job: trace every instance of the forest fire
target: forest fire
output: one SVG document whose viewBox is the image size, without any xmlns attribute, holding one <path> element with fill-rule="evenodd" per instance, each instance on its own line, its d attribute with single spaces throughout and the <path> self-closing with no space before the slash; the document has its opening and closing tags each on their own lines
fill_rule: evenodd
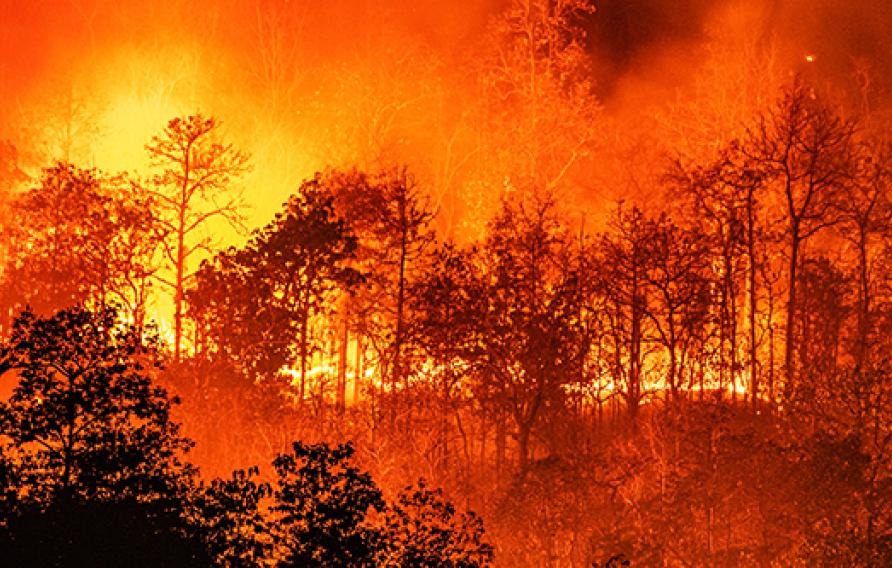
<svg viewBox="0 0 892 568">
<path fill-rule="evenodd" d="M 883 2 L 720 0 L 713 2 L 547 0 L 398 1 L 171 0 L 167 1 L 0 2 L 0 203 L 0 565 L 47 566 L 859 566 L 892 566 L 892 73 L 892 9 Z"/>
</svg>

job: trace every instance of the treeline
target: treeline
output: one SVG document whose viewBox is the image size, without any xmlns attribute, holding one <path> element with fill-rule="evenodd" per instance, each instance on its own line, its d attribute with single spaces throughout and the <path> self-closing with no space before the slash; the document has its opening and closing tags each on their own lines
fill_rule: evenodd
<svg viewBox="0 0 892 568">
<path fill-rule="evenodd" d="M 113 178 L 62 163 L 45 171 L 39 185 L 12 201 L 3 284 L 5 307 L 11 317 L 27 304 L 42 315 L 71 304 L 120 303 L 138 330 L 144 325 L 150 286 L 164 287 L 173 299 L 172 363 L 159 379 L 181 396 L 184 430 L 198 442 L 194 456 L 209 471 L 222 472 L 244 463 L 266 463 L 297 439 L 310 443 L 355 441 L 358 461 L 392 491 L 421 475 L 484 515 L 499 561 L 509 565 L 560 565 L 603 561 L 620 553 L 640 564 L 779 564 L 884 565 L 890 557 L 890 389 L 888 360 L 890 203 L 888 134 L 880 117 L 851 112 L 801 79 L 787 85 L 771 108 L 753 117 L 742 135 L 704 159 L 674 159 L 653 189 L 649 208 L 620 202 L 601 231 L 592 232 L 546 183 L 510 183 L 480 240 L 451 242 L 436 234 L 432 202 L 407 168 L 329 171 L 304 182 L 276 216 L 241 245 L 213 253 L 192 273 L 187 262 L 209 246 L 195 232 L 214 216 L 238 223 L 238 204 L 226 191 L 228 182 L 246 168 L 245 156 L 218 139 L 213 118 L 177 118 L 148 147 L 163 172 L 148 182 Z"/>
<path fill-rule="evenodd" d="M 873 116 L 857 117 L 798 79 L 744 131 L 703 164 L 677 161 L 667 169 L 661 189 L 667 211 L 618 204 L 605 231 L 589 235 L 550 192 L 532 187 L 509 190 L 481 240 L 466 246 L 436 240 L 430 229 L 431 212 L 407 171 L 329 173 L 306 183 L 275 221 L 255 234 L 247 246 L 220 255 L 202 267 L 189 299 L 202 333 L 196 352 L 256 381 L 256 364 L 268 370 L 297 369 L 297 407 L 312 405 L 314 416 L 343 411 L 348 370 L 353 370 L 355 399 L 374 447 L 380 435 L 399 445 L 417 428 L 426 430 L 415 458 L 486 503 L 489 484 L 498 501 L 489 511 L 503 531 L 499 551 L 506 563 L 531 564 L 605 558 L 618 549 L 643 562 L 884 564 L 888 559 L 890 407 L 885 322 L 888 318 L 889 161 L 887 133 Z M 563 504 L 563 491 L 615 521 L 584 519 L 586 508 Z M 282 356 L 268 364 L 256 360 L 270 355 L 261 345 L 288 346 Z M 307 367 L 332 366 L 307 386 Z M 352 340 L 363 363 L 350 364 L 346 353 Z M 362 382 L 364 363 L 376 370 L 371 381 Z M 314 264 L 328 258 L 328 275 Z M 308 284 L 296 294 L 294 281 Z"/>
</svg>

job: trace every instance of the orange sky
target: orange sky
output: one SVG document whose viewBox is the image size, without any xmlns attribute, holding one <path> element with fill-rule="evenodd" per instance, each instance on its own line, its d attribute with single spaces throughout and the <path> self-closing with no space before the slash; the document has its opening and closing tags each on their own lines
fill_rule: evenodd
<svg viewBox="0 0 892 568">
<path fill-rule="evenodd" d="M 368 92 L 359 92 L 362 82 L 378 83 L 404 54 L 426 62 L 426 53 L 444 62 L 440 68 L 404 72 L 403 97 L 412 98 L 424 80 L 437 89 L 459 91 L 467 86 L 462 64 L 472 57 L 487 22 L 508 0 L 413 0 L 81 0 L 0 0 L 0 95 L 6 103 L 0 107 L 0 136 L 17 142 L 32 173 L 52 157 L 66 157 L 81 165 L 95 165 L 103 169 L 145 171 L 144 145 L 172 116 L 200 111 L 221 118 L 230 139 L 253 155 L 254 171 L 244 181 L 254 226 L 267 221 L 295 186 L 319 168 L 358 158 L 343 140 L 356 138 L 354 106 L 380 94 L 381 85 L 370 85 Z M 890 56 L 892 2 L 869 0 L 851 6 L 825 0 L 782 2 L 615 0 L 602 0 L 592 23 L 592 47 L 599 90 L 610 113 L 620 117 L 672 98 L 695 70 L 709 40 L 726 41 L 735 31 L 710 29 L 734 6 L 744 6 L 755 18 L 741 30 L 746 34 L 777 34 L 792 60 L 801 61 L 806 51 L 815 52 L 823 69 L 831 71 L 868 52 L 884 63 Z M 426 123 L 410 135 L 408 160 L 423 162 L 432 149 L 426 140 L 431 126 Z M 400 115 L 410 131 L 415 117 Z M 418 107 L 415 112 L 428 115 L 432 109 Z"/>
</svg>

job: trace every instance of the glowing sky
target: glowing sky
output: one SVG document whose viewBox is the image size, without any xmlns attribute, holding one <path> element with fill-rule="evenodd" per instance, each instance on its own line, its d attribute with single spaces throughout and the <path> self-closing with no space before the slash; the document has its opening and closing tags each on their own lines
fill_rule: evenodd
<svg viewBox="0 0 892 568">
<path fill-rule="evenodd" d="M 173 116 L 199 111 L 219 117 L 230 140 L 253 155 L 253 172 L 241 182 L 252 208 L 250 219 L 255 226 L 267 221 L 299 181 L 326 165 L 362 160 L 367 150 L 356 146 L 362 134 L 356 114 L 371 111 L 361 106 L 391 87 L 380 85 L 389 70 L 401 70 L 404 83 L 391 88 L 407 99 L 418 98 L 413 89 L 456 91 L 468 88 L 466 63 L 474 57 L 487 22 L 509 3 L 505 0 L 332 0 L 0 0 L 0 95 L 6 103 L 0 109 L 0 137 L 17 143 L 31 174 L 55 157 L 110 170 L 145 170 L 144 144 Z M 708 1 L 601 0 L 588 26 L 598 91 L 608 110 L 618 116 L 669 97 L 686 82 L 704 53 L 704 41 L 727 41 L 736 34 L 775 36 L 791 61 L 802 61 L 805 53 L 814 53 L 824 73 L 842 76 L 854 58 L 870 56 L 882 71 L 892 57 L 892 3 L 876 0 L 853 3 L 819 1 Z M 426 138 L 432 126 L 405 112 L 390 120 L 402 121 L 403 160 L 417 162 L 418 170 L 433 149 Z M 431 115 L 431 108 L 418 106 L 417 115 Z M 730 20 L 727 12 L 747 12 Z"/>
</svg>

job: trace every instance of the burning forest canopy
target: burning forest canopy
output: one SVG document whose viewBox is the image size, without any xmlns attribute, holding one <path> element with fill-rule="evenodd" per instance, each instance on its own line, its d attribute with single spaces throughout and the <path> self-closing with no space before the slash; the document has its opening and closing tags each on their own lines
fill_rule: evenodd
<svg viewBox="0 0 892 568">
<path fill-rule="evenodd" d="M 1 548 L 28 564 L 31 545 L 71 564 L 41 530 L 53 523 L 113 559 L 127 549 L 141 551 L 143 565 L 334 565 L 889 565 L 892 561 L 892 392 L 888 341 L 892 310 L 892 131 L 889 126 L 892 10 L 885 2 L 486 0 L 447 2 L 261 0 L 140 2 L 0 0 L 0 251 L 0 364 L 4 402 L 0 406 Z M 78 515 L 150 538 L 131 542 L 69 524 Z"/>
</svg>

